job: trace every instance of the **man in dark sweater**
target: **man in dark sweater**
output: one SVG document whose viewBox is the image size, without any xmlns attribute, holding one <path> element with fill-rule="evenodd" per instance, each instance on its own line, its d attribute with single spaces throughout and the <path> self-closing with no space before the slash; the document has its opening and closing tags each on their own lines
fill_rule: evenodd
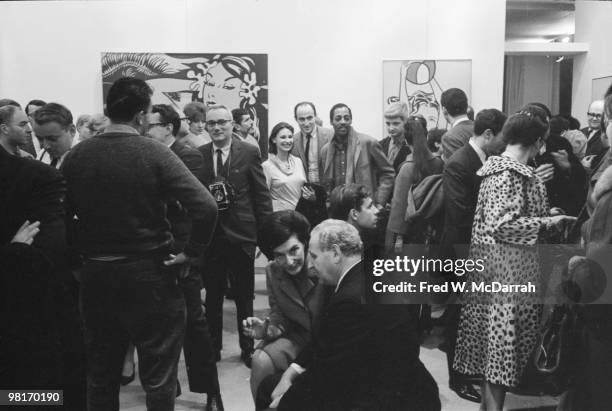
<svg viewBox="0 0 612 411">
<path fill-rule="evenodd" d="M 88 367 L 88 407 L 89 411 L 118 409 L 120 374 L 127 341 L 132 341 L 138 350 L 140 378 L 146 394 L 147 409 L 173 410 L 176 392 L 177 365 L 185 331 L 185 301 L 178 282 L 181 265 L 201 253 L 211 237 L 217 214 L 215 200 L 169 148 L 140 134 L 147 127 L 147 114 L 151 109 L 152 90 L 143 80 L 122 77 L 112 85 L 106 98 L 107 114 L 111 121 L 104 133 L 81 143 L 73 149 L 65 160 L 63 171 L 68 187 L 68 211 L 80 219 L 80 234 L 76 245 L 84 257 L 81 285 L 81 300 L 84 320 Z M 193 224 L 193 233 L 183 252 L 173 255 L 173 238 L 166 216 L 166 204 L 169 199 L 177 199 L 189 213 Z"/>
</svg>

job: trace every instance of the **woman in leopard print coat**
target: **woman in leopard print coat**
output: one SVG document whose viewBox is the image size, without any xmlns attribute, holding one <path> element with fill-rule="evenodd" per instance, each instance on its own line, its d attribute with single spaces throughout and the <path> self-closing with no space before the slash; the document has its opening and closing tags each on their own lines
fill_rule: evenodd
<svg viewBox="0 0 612 411">
<path fill-rule="evenodd" d="M 480 272 L 475 271 L 466 275 L 465 304 L 462 308 L 454 364 L 454 369 L 465 374 L 484 376 L 481 409 L 487 410 L 502 410 L 507 389 L 517 385 L 537 338 L 541 316 L 541 306 L 537 305 L 537 296 L 520 293 L 470 293 L 471 283 L 498 281 L 503 284 L 526 284 L 531 281 L 539 291 L 541 275 L 538 256 L 535 246 L 541 239 L 541 235 L 548 229 L 565 222 L 568 217 L 560 215 L 554 217 L 550 216 L 545 185 L 532 167 L 527 165 L 539 151 L 543 144 L 548 128 L 546 117 L 534 109 L 521 112 L 510 117 L 503 129 L 504 137 L 508 145 L 505 152 L 500 156 L 490 157 L 478 173 L 482 178 L 472 231 L 471 259 L 484 259 L 484 270 Z"/>
</svg>

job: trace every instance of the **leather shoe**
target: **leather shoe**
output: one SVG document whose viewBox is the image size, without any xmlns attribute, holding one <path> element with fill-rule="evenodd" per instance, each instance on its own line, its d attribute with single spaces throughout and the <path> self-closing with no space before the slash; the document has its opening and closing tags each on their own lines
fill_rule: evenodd
<svg viewBox="0 0 612 411">
<path fill-rule="evenodd" d="M 460 383 L 458 384 L 454 384 L 450 385 L 450 389 L 454 391 L 459 397 L 472 402 L 479 403 L 481 402 L 481 396 L 472 384 L 464 383 Z"/>
<path fill-rule="evenodd" d="M 240 357 L 243 363 L 249 368 L 251 368 L 253 352 L 249 351 L 242 351 L 241 355 Z"/>
<path fill-rule="evenodd" d="M 207 401 L 205 409 L 207 411 L 224 411 L 224 408 L 220 393 L 215 393 L 217 394 L 208 394 L 207 397 Z"/>
</svg>

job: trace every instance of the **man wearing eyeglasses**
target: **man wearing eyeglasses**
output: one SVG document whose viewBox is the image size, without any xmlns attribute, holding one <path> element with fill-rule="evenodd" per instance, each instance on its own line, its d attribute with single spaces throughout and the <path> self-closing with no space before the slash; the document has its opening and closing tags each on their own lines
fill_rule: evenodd
<svg viewBox="0 0 612 411">
<path fill-rule="evenodd" d="M 585 153 L 585 158 L 583 161 L 583 165 L 588 166 L 585 162 L 590 163 L 593 158 L 603 153 L 607 149 L 606 142 L 602 139 L 601 124 L 603 113 L 604 104 L 603 100 L 595 100 L 590 105 L 587 113 L 588 123 L 588 127 L 586 127 L 581 130 L 587 138 L 587 145 Z"/>
<path fill-rule="evenodd" d="M 223 309 L 224 293 L 228 271 L 235 275 L 234 289 L 241 358 L 246 365 L 250 366 L 253 349 L 253 339 L 245 336 L 242 331 L 244 319 L 253 316 L 254 272 L 254 260 L 257 241 L 257 229 L 263 218 L 272 212 L 271 199 L 261 164 L 261 159 L 258 148 L 233 136 L 234 123 L 230 109 L 221 105 L 213 105 L 208 109 L 206 127 L 212 142 L 199 148 L 204 158 L 204 184 L 211 190 L 220 210 L 214 237 L 205 255 L 203 279 L 207 293 L 206 300 L 206 313 L 214 346 L 219 360 L 222 347 Z"/>
</svg>

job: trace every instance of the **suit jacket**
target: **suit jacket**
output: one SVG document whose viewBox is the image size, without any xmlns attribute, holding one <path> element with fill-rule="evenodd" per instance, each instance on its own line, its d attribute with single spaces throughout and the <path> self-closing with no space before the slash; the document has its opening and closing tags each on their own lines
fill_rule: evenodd
<svg viewBox="0 0 612 411">
<path fill-rule="evenodd" d="M 191 235 L 192 225 L 191 220 L 183 207 L 178 200 L 174 199 L 168 202 L 168 210 L 167 215 L 171 225 L 171 230 L 174 237 L 174 245 L 173 247 L 175 252 L 181 252 L 187 244 Z M 200 182 L 203 180 L 204 164 L 202 154 L 197 150 L 182 142 L 176 141 L 170 146 L 171 151 L 178 156 L 180 160 L 184 163 L 191 172 Z"/>
<path fill-rule="evenodd" d="M 65 256 L 66 235 L 64 217 L 64 200 L 66 192 L 66 186 L 63 177 L 56 169 L 34 160 L 13 156 L 0 148 L 0 215 L 0 244 L 8 243 L 26 220 L 33 222 L 40 221 L 40 232 L 34 239 L 33 246 L 42 252 L 51 262 L 58 264 Z"/>
<path fill-rule="evenodd" d="M 323 307 L 328 290 L 314 279 L 307 276 L 305 271 L 292 278 L 282 270 L 274 261 L 266 266 L 266 281 L 270 310 L 269 316 L 270 324 L 278 326 L 285 330 L 284 337 L 303 347 L 310 342 L 314 323 L 319 317 Z"/>
<path fill-rule="evenodd" d="M 585 153 L 585 156 L 594 155 L 599 155 L 603 152 L 605 152 L 607 148 L 602 140 L 602 134 L 601 129 L 596 131 L 592 138 L 589 139 L 590 131 L 589 127 L 584 127 L 586 128 L 581 129 L 582 133 L 587 137 L 587 145 Z"/>
<path fill-rule="evenodd" d="M 580 161 L 573 152 L 571 145 L 565 138 L 557 135 L 550 134 L 546 142 L 546 151 L 542 154 L 538 154 L 535 159 L 536 165 L 547 164 L 553 164 L 555 168 L 553 178 L 545 184 L 547 191 L 550 207 L 561 207 L 567 215 L 577 216 L 585 202 L 587 191 L 587 178 L 586 173 Z M 551 152 L 565 150 L 568 154 L 570 165 L 569 171 L 563 171 L 556 165 L 552 157 Z"/>
<path fill-rule="evenodd" d="M 360 262 L 348 271 L 340 283 L 338 291 L 333 293 L 321 316 L 320 325 L 316 327 L 313 342 L 298 356 L 297 363 L 306 368 L 305 372 L 297 378 L 281 400 L 278 410 L 311 410 L 393 409 L 436 410 L 440 408 L 436 383 L 418 359 L 418 338 L 415 318 L 409 314 L 410 306 L 386 306 L 366 303 L 365 290 L 365 278 L 364 265 Z"/>
<path fill-rule="evenodd" d="M 399 151 L 392 165 L 397 175 L 402 164 L 406 159 L 407 155 L 411 154 L 411 149 L 405 144 Z M 391 144 L 392 138 L 389 136 L 380 141 L 383 153 L 387 154 L 389 149 L 389 145 Z"/>
<path fill-rule="evenodd" d="M 372 194 L 375 203 L 385 205 L 392 194 L 395 172 L 382 149 L 380 143 L 371 136 L 357 132 L 351 127 L 348 138 L 347 163 L 345 184 L 363 184 Z M 333 163 L 335 147 L 331 139 L 322 149 L 319 159 L 319 170 L 323 169 L 323 177 L 321 181 L 330 191 L 334 188 L 333 184 Z"/>
<path fill-rule="evenodd" d="M 441 138 L 441 142 L 443 150 L 443 156 L 444 160 L 449 160 L 453 153 L 466 144 L 473 133 L 474 122 L 470 120 L 466 120 L 457 124 L 445 133 Z"/>
<path fill-rule="evenodd" d="M 304 141 L 305 137 L 301 130 L 293 135 L 294 141 L 293 147 L 291 153 L 296 156 L 300 158 L 304 167 L 306 175 L 308 176 L 308 167 L 304 150 Z M 321 152 L 323 147 L 330 141 L 334 134 L 333 130 L 331 129 L 315 126 L 317 131 L 316 130 L 317 140 L 318 154 L 318 158 L 320 158 Z M 319 178 L 321 182 L 323 178 L 323 171 L 319 166 Z"/>
<path fill-rule="evenodd" d="M 467 249 L 459 251 L 456 246 L 466 246 L 470 244 L 472 227 L 478 196 L 480 184 L 482 178 L 475 173 L 481 168 L 483 164 L 477 153 L 470 144 L 466 144 L 452 155 L 445 165 L 443 175 L 444 206 L 445 210 L 444 227 L 441 240 L 441 254 L 450 258 L 467 258 Z"/>
<path fill-rule="evenodd" d="M 261 164 L 261 159 L 258 148 L 248 143 L 243 142 L 236 138 L 232 138 L 230 153 L 226 163 L 230 166 L 227 181 L 233 188 L 235 197 L 228 210 L 219 212 L 215 237 L 224 234 L 230 243 L 241 244 L 249 255 L 254 255 L 258 226 L 264 217 L 272 213 L 271 199 Z M 216 180 L 213 159 L 213 147 L 212 142 L 197 149 L 202 153 L 205 165 L 202 182 L 207 187 Z"/>
</svg>

